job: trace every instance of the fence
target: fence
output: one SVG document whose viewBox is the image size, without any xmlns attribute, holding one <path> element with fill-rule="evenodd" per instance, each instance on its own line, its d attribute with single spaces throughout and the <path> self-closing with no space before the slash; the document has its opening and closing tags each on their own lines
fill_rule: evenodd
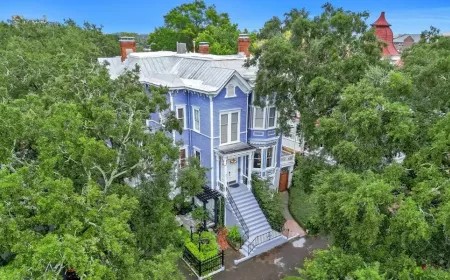
<svg viewBox="0 0 450 280">
<path fill-rule="evenodd" d="M 197 275 L 201 277 L 207 275 L 220 269 L 224 266 L 224 252 L 221 250 L 217 255 L 204 260 L 200 260 L 185 247 L 184 248 L 183 253 L 183 257 L 185 261 L 189 263 L 191 267 Z"/>
</svg>

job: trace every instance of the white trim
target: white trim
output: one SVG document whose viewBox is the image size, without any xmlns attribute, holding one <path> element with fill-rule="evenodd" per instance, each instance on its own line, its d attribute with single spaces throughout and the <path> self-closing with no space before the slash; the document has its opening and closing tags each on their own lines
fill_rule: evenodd
<svg viewBox="0 0 450 280">
<path fill-rule="evenodd" d="M 175 106 L 175 110 L 176 118 L 179 119 L 178 116 L 178 109 L 182 108 L 183 110 L 183 121 L 184 123 L 183 130 L 187 129 L 187 118 L 186 120 L 187 116 L 186 109 L 186 104 L 179 104 Z"/>
<path fill-rule="evenodd" d="M 267 168 L 265 169 L 275 167 L 276 163 L 275 161 L 276 145 L 272 146 L 270 146 L 265 148 L 266 154 L 265 158 L 266 158 L 266 164 L 265 168 Z M 272 148 L 272 152 L 271 165 L 269 166 L 267 166 L 267 161 L 268 149 L 271 148 Z"/>
<path fill-rule="evenodd" d="M 253 106 L 253 128 L 261 129 L 265 129 L 265 121 L 266 109 L 265 107 L 261 108 L 262 107 Z M 256 113 L 257 109 L 262 109 L 263 115 L 263 121 L 262 126 L 256 126 Z"/>
<path fill-rule="evenodd" d="M 201 163 L 202 156 L 201 149 L 198 148 L 194 146 L 193 149 L 193 156 L 196 157 L 196 152 L 197 152 L 200 154 L 200 158 L 199 159 Z"/>
<path fill-rule="evenodd" d="M 277 111 L 275 106 L 270 106 L 269 108 L 268 106 L 267 115 L 267 129 L 271 129 L 276 128 L 277 124 Z M 274 108 L 275 110 L 274 122 L 274 126 L 269 126 L 270 122 L 270 109 L 271 109 Z"/>
<path fill-rule="evenodd" d="M 210 178 L 210 187 L 214 189 L 216 188 L 216 181 L 219 179 L 214 177 L 214 155 L 213 151 L 214 143 L 214 123 L 213 104 L 213 97 L 211 96 L 209 97 L 210 101 L 210 136 L 211 134 L 210 141 L 210 173 L 211 171 Z M 219 168 L 217 165 L 215 168 Z M 224 220 L 225 222 L 225 217 Z"/>
<path fill-rule="evenodd" d="M 264 131 L 253 131 L 253 136 L 264 136 Z"/>
<path fill-rule="evenodd" d="M 240 142 L 240 125 L 241 119 L 240 121 L 241 114 L 240 109 L 238 110 L 230 111 L 228 110 L 224 112 L 221 111 L 219 114 L 219 145 L 221 146 Z M 237 134 L 237 138 L 235 141 L 231 141 L 231 127 L 232 127 L 231 123 L 232 119 L 232 114 L 237 112 L 238 116 L 237 131 L 236 136 Z M 227 130 L 227 142 L 222 143 L 222 139 L 221 138 L 222 134 L 221 132 L 222 126 L 221 122 L 222 118 L 222 115 L 228 115 Z"/>
<path fill-rule="evenodd" d="M 235 86 L 233 82 L 231 82 L 227 84 L 225 88 L 226 89 L 226 93 L 224 98 L 232 98 L 237 97 L 236 92 L 236 84 Z M 233 87 L 231 88 L 233 88 L 233 95 L 230 95 L 229 92 L 229 88 Z"/>
<path fill-rule="evenodd" d="M 200 133 L 201 127 L 200 107 L 192 105 L 192 130 L 196 132 Z M 198 129 L 195 128 L 195 113 L 196 109 L 198 112 Z"/>
</svg>

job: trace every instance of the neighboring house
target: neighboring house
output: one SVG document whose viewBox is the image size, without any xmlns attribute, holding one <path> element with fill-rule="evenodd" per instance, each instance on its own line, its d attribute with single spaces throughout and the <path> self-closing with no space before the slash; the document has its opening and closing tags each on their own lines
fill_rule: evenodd
<svg viewBox="0 0 450 280">
<path fill-rule="evenodd" d="M 419 42 L 421 38 L 421 34 L 402 34 L 394 37 L 393 41 L 396 48 L 400 53 L 405 49 L 409 48 L 414 44 Z"/>
<path fill-rule="evenodd" d="M 242 249 L 245 256 L 258 254 L 285 241 L 284 237 L 270 227 L 251 192 L 252 174 L 268 180 L 273 188 L 279 189 L 281 180 L 283 190 L 287 188 L 289 175 L 294 165 L 294 154 L 283 150 L 281 136 L 276 133 L 278 115 L 277 110 L 268 103 L 262 108 L 254 105 L 253 85 L 256 77 L 256 67 L 243 68 L 250 43 L 248 36 L 243 33 L 239 39 L 239 54 L 224 56 L 210 55 L 208 43 L 200 42 L 200 53 L 153 52 L 137 53 L 133 52 L 129 37 L 121 41 L 122 57 L 100 58 L 99 63 L 109 62 L 108 68 L 113 79 L 138 65 L 140 66 L 140 81 L 146 86 L 166 86 L 169 90 L 167 98 L 171 111 L 175 113 L 183 128 L 182 133 L 174 132 L 170 135 L 174 144 L 181 142 L 179 164 L 182 168 L 186 164 L 189 157 L 199 157 L 202 166 L 209 169 L 207 175 L 208 187 L 226 197 L 225 224 L 229 226 L 238 224 L 247 241 Z M 167 112 L 151 114 L 147 123 L 152 130 L 160 129 L 164 124 L 164 117 Z"/>
</svg>

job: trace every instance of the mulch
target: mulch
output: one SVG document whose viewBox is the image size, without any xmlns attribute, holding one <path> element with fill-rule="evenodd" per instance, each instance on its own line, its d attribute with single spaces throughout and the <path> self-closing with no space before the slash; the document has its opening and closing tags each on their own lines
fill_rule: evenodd
<svg viewBox="0 0 450 280">
<path fill-rule="evenodd" d="M 217 242 L 219 245 L 221 250 L 225 250 L 225 249 L 229 248 L 229 245 L 226 238 L 227 230 L 226 228 L 223 228 L 219 230 L 217 236 Z"/>
</svg>

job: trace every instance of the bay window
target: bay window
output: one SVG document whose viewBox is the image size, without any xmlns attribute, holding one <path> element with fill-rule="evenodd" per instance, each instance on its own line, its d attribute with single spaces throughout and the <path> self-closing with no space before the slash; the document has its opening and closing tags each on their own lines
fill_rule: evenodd
<svg viewBox="0 0 450 280">
<path fill-rule="evenodd" d="M 264 109 L 259 107 L 254 107 L 254 123 L 253 127 L 256 128 L 264 128 Z"/>
<path fill-rule="evenodd" d="M 273 159 L 273 147 L 269 147 L 267 150 L 266 165 L 266 167 L 272 167 Z"/>
<path fill-rule="evenodd" d="M 257 169 L 261 168 L 261 159 L 262 161 L 261 154 L 262 156 L 261 151 L 261 149 L 258 149 L 255 151 L 253 163 L 253 168 L 259 168 Z"/>
<path fill-rule="evenodd" d="M 275 127 L 276 123 L 276 108 L 274 107 L 270 107 L 269 109 L 268 124 L 268 128 L 272 128 Z"/>
</svg>

